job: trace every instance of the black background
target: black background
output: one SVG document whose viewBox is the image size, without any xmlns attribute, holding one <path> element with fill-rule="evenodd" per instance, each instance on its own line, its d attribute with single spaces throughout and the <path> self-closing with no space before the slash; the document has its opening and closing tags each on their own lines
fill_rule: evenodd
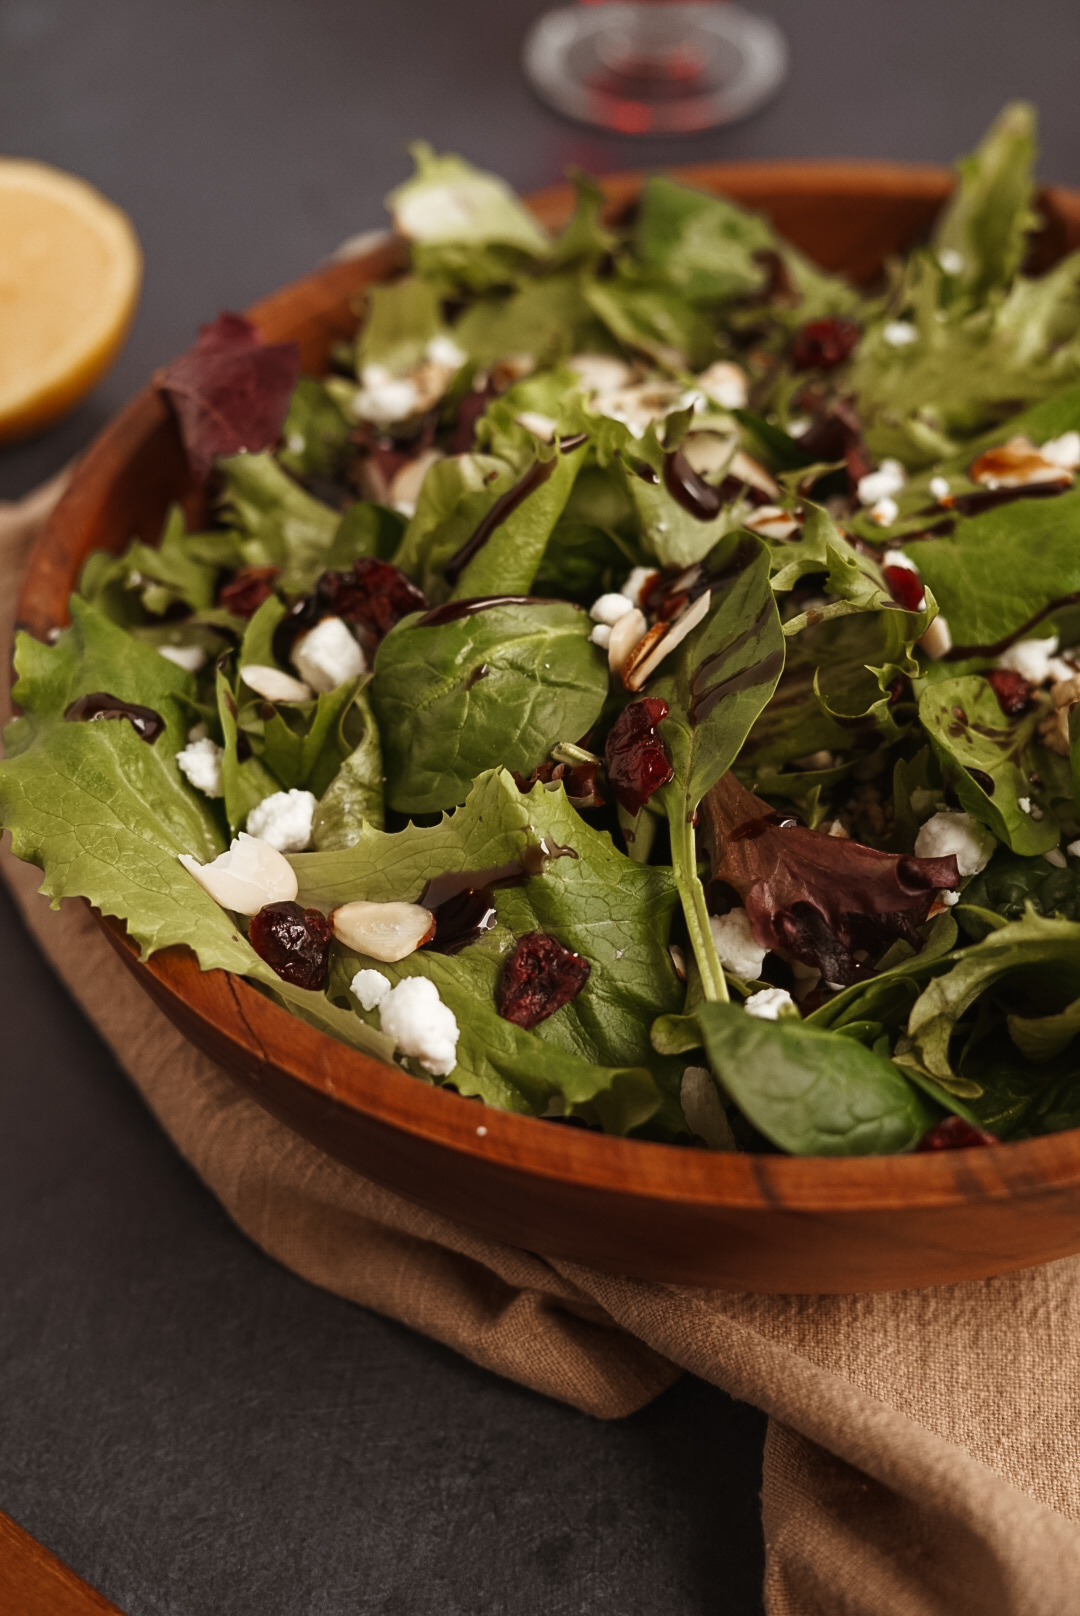
<svg viewBox="0 0 1080 1616">
<path fill-rule="evenodd" d="M 8 898 L 0 893 L 0 1505 L 132 1616 L 503 1616 L 751 1616 L 760 1611 L 760 1414 L 686 1378 L 633 1419 L 603 1425 L 481 1372 L 438 1345 L 304 1285 L 251 1248 L 176 1156 L 26 936 Z M 146 249 L 146 291 L 128 346 L 110 376 L 66 422 L 32 443 L 0 450 L 0 497 L 15 498 L 66 462 L 155 367 L 188 345 L 198 323 L 303 273 L 347 236 L 382 222 L 381 197 L 408 172 L 405 143 L 418 136 L 499 170 L 521 189 L 551 182 L 570 161 L 594 168 L 758 156 L 871 156 L 945 162 L 969 147 L 1005 100 L 1025 95 L 1041 108 L 1044 177 L 1080 183 L 1080 125 L 1074 108 L 1080 8 L 1063 0 L 877 0 L 771 0 L 792 49 L 792 76 L 772 106 L 737 128 L 663 142 L 604 136 L 567 124 L 533 100 L 517 68 L 521 33 L 544 4 L 524 0 L 0 0 L 0 152 L 50 161 L 88 177 L 130 212 Z"/>
</svg>

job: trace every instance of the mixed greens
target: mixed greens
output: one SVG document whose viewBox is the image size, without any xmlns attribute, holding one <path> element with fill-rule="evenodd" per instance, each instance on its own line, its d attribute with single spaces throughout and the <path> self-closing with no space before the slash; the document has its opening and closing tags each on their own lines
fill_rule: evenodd
<svg viewBox="0 0 1080 1616">
<path fill-rule="evenodd" d="M 1033 115 L 1011 106 L 968 160 L 930 238 L 868 288 L 825 273 L 741 207 L 658 175 L 618 218 L 581 173 L 573 218 L 551 238 L 499 179 L 417 146 L 415 175 L 388 199 L 409 267 L 370 292 L 355 344 L 338 346 L 329 375 L 301 377 L 294 345 L 264 343 L 245 319 L 223 314 L 157 382 L 174 407 L 193 472 L 197 530 L 174 508 L 159 542 L 89 558 L 66 627 L 47 644 L 18 635 L 16 704 L 0 774 L 1 820 L 55 902 L 76 894 L 122 920 L 144 952 L 185 943 L 204 967 L 233 971 L 336 1039 L 501 1109 L 716 1149 L 848 1155 L 984 1144 L 1080 1125 L 1080 659 L 1080 283 L 1080 253 L 1036 273 L 1050 230 L 1035 201 Z"/>
</svg>

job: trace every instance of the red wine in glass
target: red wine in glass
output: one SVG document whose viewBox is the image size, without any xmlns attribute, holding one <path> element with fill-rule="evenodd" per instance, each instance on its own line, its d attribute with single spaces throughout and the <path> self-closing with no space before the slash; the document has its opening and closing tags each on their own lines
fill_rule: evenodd
<svg viewBox="0 0 1080 1616">
<path fill-rule="evenodd" d="M 776 91 L 787 72 L 787 51 L 783 36 L 774 23 L 735 4 L 703 0 L 584 0 L 543 14 L 527 35 L 524 51 L 525 73 L 543 100 L 578 120 L 627 134 L 676 134 L 709 128 L 747 116 Z"/>
</svg>

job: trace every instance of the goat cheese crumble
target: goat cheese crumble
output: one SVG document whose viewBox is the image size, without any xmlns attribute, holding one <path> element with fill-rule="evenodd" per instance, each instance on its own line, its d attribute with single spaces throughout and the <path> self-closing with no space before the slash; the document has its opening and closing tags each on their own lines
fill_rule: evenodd
<svg viewBox="0 0 1080 1616">
<path fill-rule="evenodd" d="M 380 1001 L 379 1010 L 382 1031 L 394 1040 L 397 1048 L 403 1055 L 416 1059 L 424 1070 L 436 1077 L 448 1076 L 456 1064 L 456 1048 L 460 1035 L 458 1023 L 452 1011 L 443 1002 L 436 986 L 429 978 L 417 976 L 403 979 Z"/>
</svg>

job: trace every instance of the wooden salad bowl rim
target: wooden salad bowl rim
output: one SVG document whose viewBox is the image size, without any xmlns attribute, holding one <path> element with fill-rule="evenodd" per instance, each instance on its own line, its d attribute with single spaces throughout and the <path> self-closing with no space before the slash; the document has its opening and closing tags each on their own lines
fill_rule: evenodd
<svg viewBox="0 0 1080 1616">
<path fill-rule="evenodd" d="M 819 1158 L 723 1153 L 610 1136 L 488 1108 L 339 1044 L 275 1005 L 246 982 L 220 971 L 200 972 L 193 952 L 168 948 L 142 963 L 119 921 L 99 917 L 106 934 L 149 993 L 188 1037 L 298 1133 L 388 1187 L 513 1244 L 647 1278 L 749 1290 L 824 1292 L 915 1286 L 984 1275 L 1080 1251 L 1080 1129 L 984 1149 L 896 1156 Z M 92 548 L 121 549 L 135 533 L 156 540 L 166 503 L 178 499 L 197 514 L 198 504 L 171 413 L 150 385 L 107 426 L 87 452 L 33 552 L 17 610 L 20 624 L 41 638 L 68 620 L 67 599 Z M 666 171 L 770 214 L 782 232 L 823 264 L 867 281 L 885 257 L 923 235 L 954 182 L 945 169 L 867 162 L 756 162 L 700 165 Z M 364 288 L 401 269 L 405 248 L 388 233 L 360 257 L 328 264 L 253 306 L 248 312 L 268 340 L 299 339 L 305 371 L 323 371 L 330 344 L 353 333 Z M 1054 189 L 1041 194 L 1054 256 L 1080 242 L 1080 195 Z M 572 188 L 560 183 L 527 198 L 542 222 L 557 227 L 570 213 Z M 644 175 L 624 172 L 602 179 L 613 216 L 634 200 Z"/>
</svg>

